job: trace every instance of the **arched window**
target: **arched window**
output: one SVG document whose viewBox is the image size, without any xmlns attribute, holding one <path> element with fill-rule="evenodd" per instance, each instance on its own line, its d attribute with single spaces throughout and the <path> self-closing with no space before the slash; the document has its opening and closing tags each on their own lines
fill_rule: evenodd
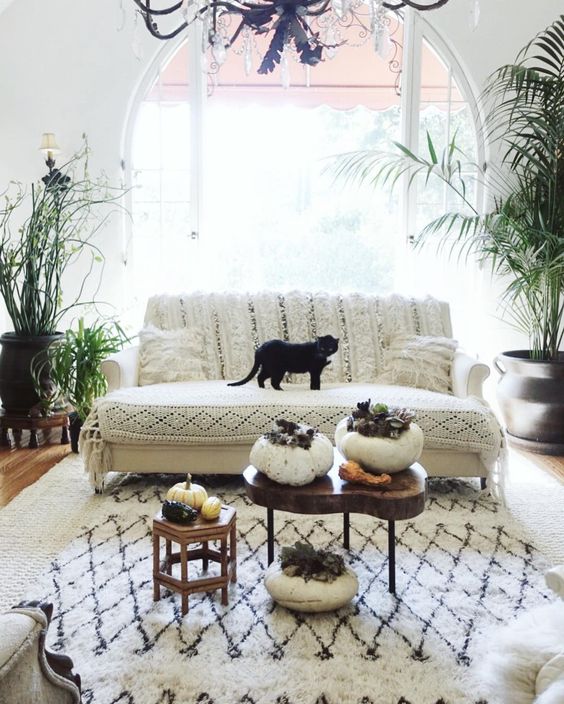
<svg viewBox="0 0 564 704">
<path fill-rule="evenodd" d="M 193 37 L 159 62 L 156 79 L 149 80 L 132 113 L 129 150 L 126 160 L 131 176 L 131 208 L 133 217 L 129 251 L 129 298 L 142 304 L 155 291 L 206 289 L 286 289 L 299 288 L 388 293 L 405 277 L 409 239 L 420 222 L 445 204 L 446 193 L 439 189 L 423 196 L 377 189 L 369 197 L 334 181 L 325 169 L 330 156 L 365 148 L 388 149 L 393 139 L 415 148 L 428 130 L 437 142 L 446 143 L 455 130 L 469 152 L 476 152 L 475 110 L 469 91 L 456 66 L 424 20 L 408 12 L 405 26 L 393 15 L 390 20 L 392 47 L 385 59 L 375 53 L 370 41 L 358 47 L 352 34 L 333 58 L 312 69 L 296 64 L 290 66 L 290 87 L 281 87 L 279 75 L 260 76 L 244 70 L 245 56 L 232 53 L 205 90 L 198 42 Z"/>
</svg>

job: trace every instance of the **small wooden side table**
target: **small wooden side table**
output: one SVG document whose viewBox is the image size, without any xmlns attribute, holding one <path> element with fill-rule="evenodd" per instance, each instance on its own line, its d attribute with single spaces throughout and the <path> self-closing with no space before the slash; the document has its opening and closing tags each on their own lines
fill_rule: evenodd
<svg viewBox="0 0 564 704">
<path fill-rule="evenodd" d="M 69 444 L 69 421 L 67 412 L 53 413 L 46 416 L 21 416 L 8 414 L 4 411 L 0 411 L 0 446 L 7 447 L 11 446 L 9 435 L 9 431 L 11 428 L 16 444 L 20 441 L 22 430 L 30 430 L 29 449 L 36 449 L 38 446 L 37 430 L 49 430 L 55 427 L 62 427 L 61 436 L 61 444 Z"/>
<path fill-rule="evenodd" d="M 228 605 L 228 582 L 236 583 L 236 509 L 222 505 L 220 516 L 215 521 L 205 521 L 200 515 L 192 524 L 186 525 L 176 524 L 165 519 L 160 511 L 155 516 L 153 522 L 153 601 L 160 600 L 160 588 L 164 587 L 181 594 L 182 600 L 182 616 L 188 613 L 188 594 L 205 591 L 211 591 L 222 588 L 222 605 Z M 202 567 L 206 572 L 211 561 L 220 563 L 220 575 L 188 580 L 188 562 L 197 559 L 202 559 Z M 172 576 L 172 566 L 176 563 L 180 563 L 180 579 Z M 165 555 L 162 561 L 160 554 L 160 538 L 165 540 Z M 219 550 L 209 546 L 209 541 L 221 541 Z M 179 544 L 179 552 L 172 553 L 172 543 Z M 201 547 L 188 548 L 193 543 L 201 543 Z"/>
</svg>

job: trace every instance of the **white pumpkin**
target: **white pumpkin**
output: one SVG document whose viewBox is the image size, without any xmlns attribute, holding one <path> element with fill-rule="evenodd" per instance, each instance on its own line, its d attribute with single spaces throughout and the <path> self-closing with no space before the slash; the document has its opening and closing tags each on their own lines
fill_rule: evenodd
<svg viewBox="0 0 564 704">
<path fill-rule="evenodd" d="M 208 497 L 205 489 L 200 485 L 191 482 L 191 474 L 187 474 L 186 482 L 178 483 L 168 490 L 166 498 L 171 501 L 178 501 L 197 509 L 201 507 Z"/>
<path fill-rule="evenodd" d="M 265 587 L 275 602 L 286 608 L 302 612 L 322 612 L 337 609 L 348 603 L 358 591 L 359 584 L 356 574 L 349 568 L 332 582 L 325 582 L 313 579 L 305 580 L 300 576 L 289 576 L 284 573 L 279 563 L 272 563 L 268 568 L 265 575 Z"/>
<path fill-rule="evenodd" d="M 318 433 L 313 436 L 311 447 L 307 449 L 294 445 L 286 445 L 274 444 L 262 435 L 252 447 L 250 454 L 250 463 L 258 470 L 277 483 L 295 486 L 303 486 L 328 473 L 333 463 L 333 447 L 331 442 L 324 434 Z"/>
<path fill-rule="evenodd" d="M 348 418 L 345 418 L 338 423 L 335 433 L 335 443 L 338 449 L 347 460 L 353 460 L 359 463 L 365 470 L 377 473 L 395 473 L 407 468 L 420 458 L 423 448 L 424 437 L 421 428 L 413 422 L 396 438 L 365 436 L 355 431 L 350 432 L 347 430 Z"/>
</svg>

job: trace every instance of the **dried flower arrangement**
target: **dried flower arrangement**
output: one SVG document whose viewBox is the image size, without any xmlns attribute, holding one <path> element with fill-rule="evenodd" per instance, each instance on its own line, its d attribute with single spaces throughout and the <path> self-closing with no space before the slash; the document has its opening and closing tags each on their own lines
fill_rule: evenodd
<svg viewBox="0 0 564 704">
<path fill-rule="evenodd" d="M 331 582 L 347 571 L 342 556 L 327 550 L 318 550 L 306 543 L 297 542 L 292 546 L 282 546 L 280 557 L 281 566 L 284 574 L 291 577 L 300 576 L 306 581 L 313 579 L 318 581 Z"/>
<path fill-rule="evenodd" d="M 278 419 L 275 423 L 273 430 L 263 436 L 271 443 L 275 445 L 296 446 L 305 449 L 310 449 L 314 438 L 318 432 L 316 428 L 283 419 Z"/>
<path fill-rule="evenodd" d="M 379 437 L 398 438 L 402 432 L 408 429 L 411 423 L 416 417 L 415 413 L 409 409 L 403 408 L 389 408 L 385 403 L 370 405 L 371 399 L 367 401 L 357 403 L 357 407 L 348 418 L 347 427 L 348 432 L 355 432 L 368 437 Z"/>
</svg>

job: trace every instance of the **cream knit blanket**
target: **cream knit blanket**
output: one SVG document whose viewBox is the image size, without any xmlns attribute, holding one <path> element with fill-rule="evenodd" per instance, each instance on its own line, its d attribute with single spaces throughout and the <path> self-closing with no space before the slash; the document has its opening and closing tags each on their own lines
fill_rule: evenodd
<svg viewBox="0 0 564 704">
<path fill-rule="evenodd" d="M 83 456 L 93 484 L 101 487 L 105 473 L 111 469 L 111 459 L 107 443 L 173 444 L 177 445 L 251 443 L 261 434 L 271 429 L 274 421 L 281 417 L 313 425 L 332 439 L 338 420 L 349 414 L 359 401 L 370 400 L 396 406 L 407 406 L 417 413 L 417 422 L 424 431 L 426 449 L 446 449 L 476 452 L 489 471 L 492 483 L 497 483 L 496 473 L 502 453 L 502 431 L 491 409 L 480 400 L 472 397 L 465 399 L 414 388 L 368 384 L 324 384 L 321 391 L 311 391 L 306 385 L 288 385 L 283 392 L 259 388 L 253 383 L 240 387 L 228 387 L 223 380 L 166 384 L 119 389 L 98 400 L 82 431 L 81 442 Z"/>
</svg>

